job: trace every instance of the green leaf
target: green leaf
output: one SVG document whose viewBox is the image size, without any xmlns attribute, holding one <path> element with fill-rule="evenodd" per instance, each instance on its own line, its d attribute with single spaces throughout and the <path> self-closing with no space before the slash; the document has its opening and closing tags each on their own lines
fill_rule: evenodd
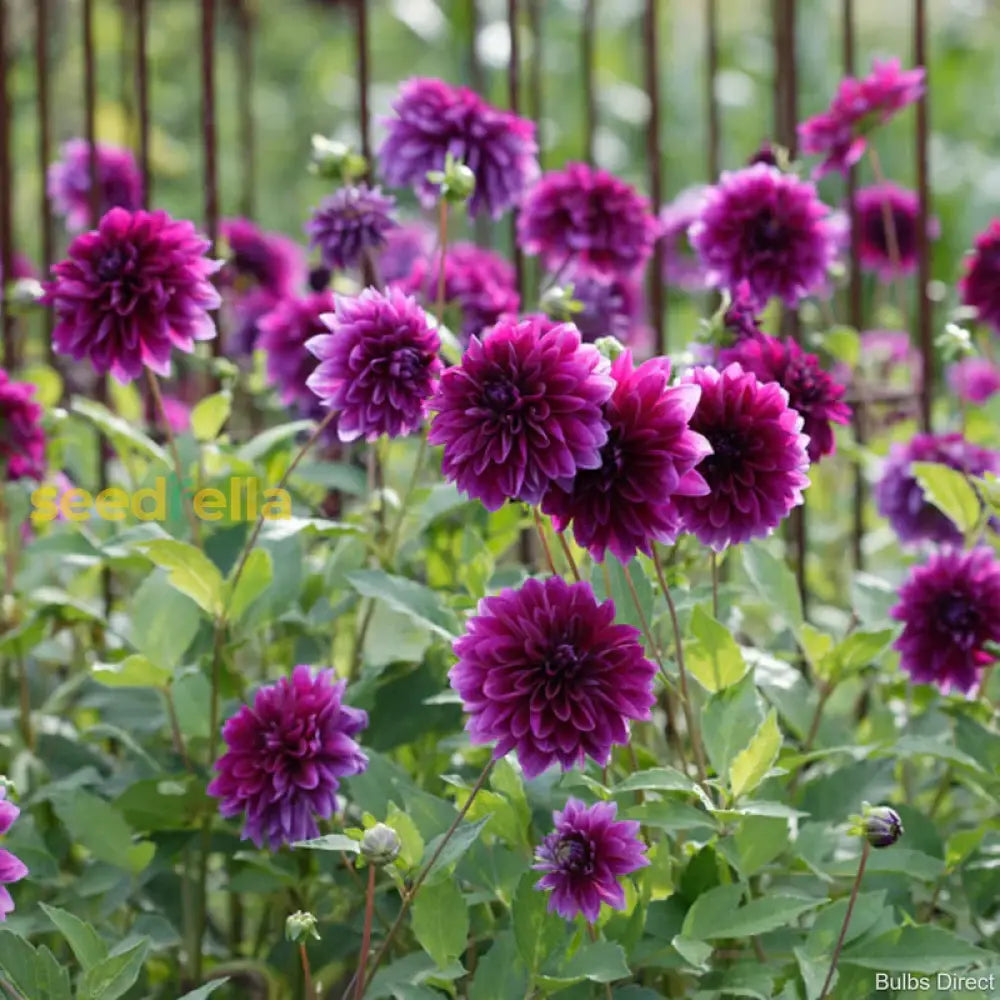
<svg viewBox="0 0 1000 1000">
<path fill-rule="evenodd" d="M 347 579 L 358 593 L 366 597 L 380 599 L 395 610 L 403 613 L 447 639 L 452 640 L 458 635 L 460 628 L 453 612 L 444 605 L 436 592 L 414 581 L 376 570 L 358 570 L 347 574 Z"/>
<path fill-rule="evenodd" d="M 229 621 L 237 623 L 253 603 L 269 586 L 273 578 L 273 565 L 271 555 L 266 549 L 257 548 L 250 552 L 234 590 L 232 585 L 233 579 L 232 573 L 226 584 L 225 604 Z M 233 574 L 237 571 L 234 565 Z"/>
<path fill-rule="evenodd" d="M 840 958 L 841 963 L 890 972 L 895 971 L 933 974 L 986 961 L 994 957 L 993 953 L 980 948 L 951 932 L 933 925 L 899 927 L 870 941 L 866 940 L 843 951 Z"/>
<path fill-rule="evenodd" d="M 710 697 L 703 713 L 702 733 L 706 751 L 713 767 L 719 776 L 727 775 L 732 759 L 748 745 L 763 720 L 763 716 L 752 674 L 748 674 L 736 684 Z"/>
<path fill-rule="evenodd" d="M 703 792 L 695 781 L 678 770 L 665 766 L 641 770 L 631 774 L 613 787 L 613 795 L 618 795 L 641 790 L 660 791 L 673 791 L 698 794 Z"/>
<path fill-rule="evenodd" d="M 195 437 L 199 441 L 205 442 L 214 440 L 219 434 L 230 415 L 232 402 L 232 393 L 227 389 L 205 397 L 198 402 L 191 412 L 190 417 L 191 427 Z"/>
<path fill-rule="evenodd" d="M 977 525 L 981 513 L 980 499 L 965 473 L 941 464 L 926 462 L 914 462 L 911 467 L 912 474 L 916 479 L 928 501 L 944 513 L 964 535 Z"/>
<path fill-rule="evenodd" d="M 856 366 L 860 358 L 861 348 L 861 343 L 858 331 L 852 327 L 844 325 L 834 325 L 824 332 L 822 338 L 822 345 L 825 352 L 835 359 L 842 362 L 852 369 Z"/>
<path fill-rule="evenodd" d="M 197 605 L 188 597 L 171 586 L 164 571 L 155 571 L 143 580 L 130 602 L 128 620 L 130 641 L 149 661 L 170 672 L 178 665 L 196 635 L 202 619 Z"/>
<path fill-rule="evenodd" d="M 401 845 L 399 859 L 408 870 L 416 867 L 423 856 L 425 848 L 424 841 L 415 823 L 408 813 L 400 811 L 395 804 L 391 802 L 385 821 L 398 835 Z"/>
<path fill-rule="evenodd" d="M 708 941 L 726 938 L 743 938 L 758 935 L 782 927 L 790 927 L 798 916 L 821 905 L 824 900 L 774 893 L 751 901 L 743 906 L 738 905 L 744 894 L 744 888 L 738 884 L 718 886 L 699 896 L 685 917 L 683 931 L 684 937 Z"/>
<path fill-rule="evenodd" d="M 222 986 L 230 981 L 229 977 L 216 979 L 186 994 L 178 1000 L 206 1000 L 213 993 Z"/>
<path fill-rule="evenodd" d="M 517 947 L 513 934 L 509 931 L 503 931 L 495 937 L 489 950 L 480 961 L 468 993 L 469 1000 L 521 1000 L 525 995 L 528 982 L 528 974 L 518 954 Z"/>
<path fill-rule="evenodd" d="M 117 663 L 96 663 L 92 668 L 92 676 L 97 682 L 110 687 L 147 687 L 164 688 L 171 679 L 171 672 L 153 664 L 143 654 L 132 654 Z"/>
<path fill-rule="evenodd" d="M 758 594 L 796 636 L 800 635 L 804 621 L 800 595 L 794 575 L 787 565 L 772 554 L 761 543 L 752 543 L 741 547 L 744 570 Z"/>
<path fill-rule="evenodd" d="M 207 738 L 210 732 L 210 716 L 211 686 L 207 678 L 198 669 L 185 669 L 176 676 L 171 686 L 172 697 L 180 729 L 185 736 Z"/>
<path fill-rule="evenodd" d="M 745 793 L 753 791 L 768 772 L 776 759 L 782 743 L 782 736 L 778 725 L 776 709 L 772 709 L 746 749 L 742 751 L 734 758 L 729 771 L 729 776 L 733 797 L 738 798 Z"/>
<path fill-rule="evenodd" d="M 64 937 L 84 970 L 91 968 L 107 957 L 108 949 L 105 943 L 91 926 L 68 911 L 40 903 L 41 909 Z"/>
<path fill-rule="evenodd" d="M 841 929 L 849 900 L 845 898 L 835 901 L 825 906 L 817 915 L 808 935 L 805 951 L 813 957 L 829 956 L 832 952 Z M 875 892 L 859 893 L 852 911 L 851 919 L 844 940 L 845 945 L 858 939 L 875 927 L 885 911 L 886 890 L 882 890 Z"/>
<path fill-rule="evenodd" d="M 895 633 L 895 629 L 885 629 L 877 631 L 854 631 L 831 650 L 819 661 L 813 660 L 821 676 L 829 680 L 839 680 L 844 675 L 864 668 L 878 659 L 892 640 Z"/>
<path fill-rule="evenodd" d="M 315 428 L 316 424 L 313 420 L 304 419 L 283 424 L 268 429 L 257 435 L 238 449 L 237 456 L 240 461 L 252 464 L 256 463 L 267 456 L 271 451 L 293 439 L 300 434 Z"/>
<path fill-rule="evenodd" d="M 653 621 L 654 593 L 650 582 L 637 559 L 633 559 L 625 566 L 615 557 L 610 557 L 601 565 L 594 565 L 591 577 L 591 584 L 598 600 L 603 601 L 609 598 L 613 600 L 616 612 L 616 621 L 641 629 L 643 617 L 647 623 Z M 635 590 L 642 615 L 638 611 L 626 578 L 626 568 Z M 610 592 L 608 586 L 610 580 Z"/>
<path fill-rule="evenodd" d="M 331 834 L 320 837 L 294 843 L 290 846 L 295 848 L 352 853 L 356 854 L 360 852 L 360 846 L 359 842 L 341 834 Z"/>
<path fill-rule="evenodd" d="M 608 983 L 632 976 L 622 945 L 607 940 L 583 944 L 559 970 L 560 977 L 577 980 L 584 979 L 600 983 Z"/>
<path fill-rule="evenodd" d="M 535 973 L 543 962 L 567 937 L 565 922 L 547 910 L 547 894 L 537 889 L 538 873 L 529 871 L 522 876 L 513 897 L 511 919 L 518 952 L 529 972 Z"/>
<path fill-rule="evenodd" d="M 117 1000 L 129 990 L 138 978 L 150 946 L 149 939 L 143 939 L 122 953 L 110 956 L 95 966 L 85 971 L 78 988 L 78 1000 Z"/>
<path fill-rule="evenodd" d="M 132 831 L 119 811 L 103 799 L 77 788 L 59 790 L 52 798 L 53 809 L 76 841 L 100 860 L 117 867 L 137 873 L 145 868 L 152 857 L 151 844 L 133 843 Z"/>
<path fill-rule="evenodd" d="M 466 823 L 460 824 L 428 871 L 428 880 L 437 873 L 442 872 L 461 858 L 478 838 L 485 825 L 489 822 L 491 816 L 486 816 L 474 823 Z M 441 834 L 426 845 L 423 864 L 427 864 L 431 856 L 435 853 L 445 834 Z"/>
<path fill-rule="evenodd" d="M 173 587 L 190 598 L 209 615 L 216 617 L 222 613 L 223 579 L 217 567 L 196 546 L 174 539 L 161 539 L 137 543 L 136 547 L 154 563 L 167 571 L 169 581 Z"/>
<path fill-rule="evenodd" d="M 440 968 L 446 966 L 450 960 L 457 958 L 465 950 L 469 929 L 469 918 L 468 907 L 460 890 L 453 880 L 445 880 L 432 884 L 423 886 L 417 895 L 412 906 L 413 931 L 419 943 Z"/>
<path fill-rule="evenodd" d="M 134 450 L 167 466 L 171 464 L 166 451 L 133 424 L 113 413 L 100 403 L 81 397 L 74 397 L 70 406 L 71 411 L 85 418 L 110 440 L 117 450 L 127 451 Z"/>
<path fill-rule="evenodd" d="M 58 963 L 50 951 L 43 947 L 36 951 L 27 941 L 6 930 L 0 930 L 0 970 L 25 1000 L 70 1000 L 71 994 L 69 973 L 65 966 Z"/>
<path fill-rule="evenodd" d="M 742 818 L 734 838 L 739 855 L 739 871 L 745 878 L 755 874 L 784 851 L 789 842 L 789 822 L 787 818 L 749 815 Z"/>
<path fill-rule="evenodd" d="M 742 678 L 747 670 L 740 648 L 728 629 L 702 609 L 701 605 L 695 605 L 691 617 L 690 629 L 696 641 L 686 645 L 686 666 L 707 691 L 716 692 L 734 684 Z"/>
</svg>

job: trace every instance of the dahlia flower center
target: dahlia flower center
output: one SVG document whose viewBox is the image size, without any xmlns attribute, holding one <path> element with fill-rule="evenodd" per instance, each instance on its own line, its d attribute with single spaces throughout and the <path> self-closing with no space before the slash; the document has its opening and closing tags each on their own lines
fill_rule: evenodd
<svg viewBox="0 0 1000 1000">
<path fill-rule="evenodd" d="M 790 403 L 793 408 L 801 409 L 802 405 L 806 405 L 818 402 L 822 394 L 818 383 L 804 366 L 800 365 L 789 371 L 787 378 L 787 386 L 791 398 Z"/>
<path fill-rule="evenodd" d="M 578 673 L 582 664 L 582 658 L 575 647 L 567 642 L 557 645 L 545 662 L 544 669 L 547 676 L 571 681 Z"/>
<path fill-rule="evenodd" d="M 599 480 L 600 488 L 605 491 L 609 490 L 620 482 L 624 473 L 625 461 L 624 449 L 622 444 L 620 431 L 616 428 L 611 428 L 608 433 L 608 440 L 601 453 L 602 465 L 597 474 Z"/>
<path fill-rule="evenodd" d="M 484 400 L 497 417 L 508 416 L 510 411 L 518 403 L 520 398 L 517 388 L 508 379 L 492 381 L 484 386 Z"/>
<path fill-rule="evenodd" d="M 730 475 L 743 464 L 747 450 L 746 436 L 739 430 L 725 428 L 705 433 L 713 449 L 713 453 L 703 460 L 702 466 L 708 474 Z"/>
<path fill-rule="evenodd" d="M 948 633 L 957 643 L 968 644 L 977 634 L 980 623 L 980 614 L 970 603 L 966 594 L 953 590 L 942 595 L 935 606 L 936 616 L 942 630 Z"/>
<path fill-rule="evenodd" d="M 114 247 L 104 253 L 98 262 L 96 270 L 97 276 L 101 281 L 110 283 L 124 279 L 123 273 L 126 263 L 126 253 L 119 247 Z"/>
<path fill-rule="evenodd" d="M 555 848 L 555 856 L 561 869 L 575 875 L 589 875 L 593 873 L 594 868 L 591 845 L 588 839 L 579 833 L 570 833 L 561 837 Z"/>
<path fill-rule="evenodd" d="M 392 354 L 389 369 L 390 375 L 394 378 L 402 380 L 413 380 L 420 375 L 424 366 L 424 362 L 421 353 L 413 347 L 405 347 L 395 350 Z"/>
<path fill-rule="evenodd" d="M 234 253 L 232 257 L 232 266 L 238 274 L 250 276 L 260 284 L 267 284 L 269 280 L 269 263 L 267 250 L 263 247 L 252 250 L 244 248 Z"/>
<path fill-rule="evenodd" d="M 787 242 L 787 228 L 774 214 L 770 208 L 765 208 L 759 212 L 748 227 L 750 250 L 755 253 L 767 253 L 783 249 Z"/>
<path fill-rule="evenodd" d="M 885 222 L 884 209 L 880 206 L 878 210 L 871 212 L 869 216 L 866 235 L 869 242 L 883 255 L 887 257 L 892 253 L 891 243 Z M 913 221 L 910 215 L 902 210 L 892 206 L 891 211 L 892 225 L 894 229 L 897 249 L 901 254 L 905 254 L 908 247 L 912 246 L 914 240 Z"/>
</svg>

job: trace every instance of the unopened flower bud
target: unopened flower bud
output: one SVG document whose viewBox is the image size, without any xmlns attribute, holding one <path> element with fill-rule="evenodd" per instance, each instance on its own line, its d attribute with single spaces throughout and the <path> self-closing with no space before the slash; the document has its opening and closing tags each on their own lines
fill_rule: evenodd
<svg viewBox="0 0 1000 1000">
<path fill-rule="evenodd" d="M 367 163 L 363 156 L 356 153 L 345 143 L 319 135 L 313 135 L 312 140 L 310 171 L 323 178 L 347 183 L 364 175 L 367 168 Z"/>
<path fill-rule="evenodd" d="M 38 280 L 31 278 L 21 278 L 9 285 L 6 292 L 7 301 L 13 314 L 23 314 L 39 306 L 44 298 L 44 290 L 42 285 Z"/>
<path fill-rule="evenodd" d="M 935 342 L 944 360 L 950 362 L 974 353 L 971 334 L 968 329 L 955 323 L 947 323 L 944 332 L 936 338 Z"/>
<path fill-rule="evenodd" d="M 320 266 L 312 269 L 309 273 L 308 282 L 310 290 L 314 292 L 322 292 L 329 286 L 332 275 L 332 271 L 328 268 Z"/>
<path fill-rule="evenodd" d="M 891 846 L 897 842 L 904 833 L 902 822 L 897 812 L 888 806 L 873 807 L 867 803 L 863 803 L 862 816 L 855 817 L 851 832 L 864 837 L 872 847 L 881 848 Z"/>
<path fill-rule="evenodd" d="M 452 203 L 462 203 L 469 199 L 475 190 L 476 182 L 475 175 L 471 169 L 460 160 L 456 159 L 452 154 L 447 153 L 443 171 L 437 170 L 429 171 L 426 176 L 431 183 L 439 185 L 441 194 L 445 201 Z"/>
<path fill-rule="evenodd" d="M 370 863 L 377 866 L 383 866 L 392 862 L 399 855 L 401 844 L 398 834 L 389 826 L 383 823 L 378 823 L 366 831 L 361 841 L 360 850 L 363 857 Z"/>
<path fill-rule="evenodd" d="M 594 343 L 594 346 L 604 357 L 613 362 L 626 350 L 625 346 L 613 336 L 599 337 Z"/>
<path fill-rule="evenodd" d="M 557 285 L 548 288 L 543 294 L 540 301 L 540 306 L 543 312 L 552 319 L 561 322 L 572 322 L 575 315 L 583 311 L 583 304 L 573 298 L 573 284 L 563 286 Z"/>
<path fill-rule="evenodd" d="M 316 940 L 320 940 L 320 936 L 316 928 L 316 919 L 313 914 L 303 911 L 297 911 L 286 919 L 285 931 L 286 939 L 292 942 L 301 942 L 310 937 Z"/>
</svg>

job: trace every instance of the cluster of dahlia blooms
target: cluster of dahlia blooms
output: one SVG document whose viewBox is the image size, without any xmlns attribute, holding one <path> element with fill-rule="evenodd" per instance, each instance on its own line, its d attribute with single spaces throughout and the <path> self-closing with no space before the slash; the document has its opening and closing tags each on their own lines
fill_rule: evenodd
<svg viewBox="0 0 1000 1000">
<path fill-rule="evenodd" d="M 28 868 L 18 857 L 4 849 L 0 849 L 0 922 L 6 920 L 7 915 L 14 910 L 14 904 L 7 886 L 28 876 Z M 6 798 L 7 785 L 0 779 L 0 835 L 7 834 L 21 811 Z"/>
</svg>

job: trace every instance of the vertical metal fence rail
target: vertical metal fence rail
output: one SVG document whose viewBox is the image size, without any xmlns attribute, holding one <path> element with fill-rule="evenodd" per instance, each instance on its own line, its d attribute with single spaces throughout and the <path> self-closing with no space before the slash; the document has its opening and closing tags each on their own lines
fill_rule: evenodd
<svg viewBox="0 0 1000 1000">
<path fill-rule="evenodd" d="M 651 207 L 654 214 L 658 216 L 662 205 L 662 170 L 660 102 L 659 49 L 658 38 L 659 0 L 646 0 L 644 19 L 644 52 L 645 88 L 649 104 L 649 122 L 646 135 L 646 151 Z M 666 289 L 663 273 L 663 241 L 658 237 L 655 242 L 648 283 L 651 318 L 655 334 L 658 353 L 665 354 L 669 350 L 667 320 L 665 307 Z"/>
<path fill-rule="evenodd" d="M 930 275 L 929 244 L 926 223 L 930 216 L 930 196 L 928 162 L 928 145 L 929 125 L 928 102 L 929 77 L 923 94 L 916 107 L 916 171 L 919 205 L 919 224 L 917 228 L 917 312 L 918 334 L 923 370 L 923 381 L 920 397 L 920 421 L 923 432 L 931 431 L 932 393 L 936 374 L 935 370 L 932 334 L 932 303 L 928 294 Z M 926 46 L 926 0 L 914 0 L 913 15 L 914 49 L 914 61 L 929 74 Z"/>
<path fill-rule="evenodd" d="M 135 30 L 136 34 L 136 85 L 138 109 L 138 126 L 139 164 L 143 186 L 143 204 L 147 209 L 152 203 L 152 176 L 150 162 L 150 125 L 148 75 L 148 15 L 147 0 L 136 0 Z"/>
<path fill-rule="evenodd" d="M 13 201 L 11 188 L 12 176 L 10 149 L 12 132 L 9 88 L 12 75 L 10 69 L 13 59 L 8 29 L 9 3 L 5 0 L 0 0 L 0 270 L 2 277 L 0 284 L 0 309 L 2 316 L 3 366 L 10 371 L 15 367 L 17 360 L 16 332 L 6 290 L 13 276 L 13 251 L 12 212 Z"/>
<path fill-rule="evenodd" d="M 254 108 L 254 24 L 255 12 L 250 0 L 244 0 L 235 5 L 238 77 L 237 89 L 239 104 L 239 144 L 241 165 L 240 214 L 251 219 L 255 212 L 256 172 L 257 165 Z"/>
<path fill-rule="evenodd" d="M 203 152 L 204 188 L 204 210 L 206 234 L 211 244 L 210 253 L 214 253 L 218 242 L 219 217 L 216 121 L 215 57 L 216 11 L 216 0 L 201 0 L 201 116 Z M 216 316 L 216 336 L 211 342 L 212 356 L 219 357 L 224 355 L 223 332 Z"/>
<path fill-rule="evenodd" d="M 846 189 L 850 226 L 848 306 L 848 323 L 860 333 L 862 322 L 862 279 L 860 265 L 860 231 L 858 227 L 855 200 L 857 188 L 857 166 L 852 166 L 848 173 Z M 863 462 L 859 459 L 853 462 L 853 492 L 851 550 L 854 570 L 863 570 L 864 562 L 863 544 L 864 530 L 864 511 L 866 495 Z M 845 75 L 853 76 L 855 71 L 854 0 L 842 0 L 842 32 L 843 66 Z M 866 405 L 859 393 L 855 393 L 852 417 L 853 430 L 857 444 L 863 447 L 866 440 Z"/>
<path fill-rule="evenodd" d="M 53 261 L 54 251 L 52 214 L 46 184 L 47 170 L 51 155 L 50 92 L 48 74 L 49 52 L 49 0 L 36 0 L 36 37 L 35 41 L 36 97 L 36 111 L 38 135 L 38 163 L 40 190 L 39 203 L 41 266 L 41 273 L 48 278 Z M 44 309 L 42 323 L 46 360 L 52 366 L 55 362 L 55 354 L 52 342 L 53 317 L 51 309 Z"/>
<path fill-rule="evenodd" d="M 371 181 L 370 115 L 369 108 L 370 75 L 369 63 L 368 17 L 367 0 L 356 0 L 354 5 L 356 33 L 356 65 L 358 96 L 358 122 L 361 152 L 367 163 L 366 180 Z"/>
<path fill-rule="evenodd" d="M 714 183 L 719 176 L 721 155 L 720 144 L 720 119 L 718 102 L 716 96 L 716 81 L 718 73 L 718 7 L 717 0 L 706 0 L 705 10 L 706 52 L 706 63 L 705 94 L 707 113 L 707 169 L 709 182 Z"/>
<path fill-rule="evenodd" d="M 539 163 L 544 166 L 543 108 L 544 104 L 543 69 L 543 0 L 528 0 L 528 22 L 531 35 L 531 58 L 529 66 L 529 83 L 530 113 L 536 123 L 539 152 Z"/>
<path fill-rule="evenodd" d="M 510 110 L 516 114 L 520 114 L 520 81 L 519 6 L 518 0 L 508 0 L 507 5 L 508 24 L 510 37 L 510 48 L 508 68 L 508 99 Z M 511 212 L 511 245 L 517 289 L 521 302 L 522 310 L 525 306 L 525 281 L 523 256 L 517 240 L 517 224 L 518 212 L 515 207 Z"/>
<path fill-rule="evenodd" d="M 591 166 L 595 165 L 595 136 L 597 125 L 596 95 L 594 73 L 595 36 L 596 30 L 596 10 L 597 0 L 586 0 L 582 17 L 580 41 L 581 68 L 584 102 L 584 125 L 583 146 L 585 162 Z"/>
<path fill-rule="evenodd" d="M 472 90 L 479 94 L 485 94 L 485 82 L 483 69 L 478 50 L 478 38 L 480 27 L 478 0 L 466 0 L 467 4 L 466 16 L 467 36 L 466 40 L 467 54 L 467 79 Z M 482 247 L 491 247 L 493 242 L 493 231 L 489 218 L 479 215 L 473 222 L 474 235 L 476 244 Z"/>
</svg>

